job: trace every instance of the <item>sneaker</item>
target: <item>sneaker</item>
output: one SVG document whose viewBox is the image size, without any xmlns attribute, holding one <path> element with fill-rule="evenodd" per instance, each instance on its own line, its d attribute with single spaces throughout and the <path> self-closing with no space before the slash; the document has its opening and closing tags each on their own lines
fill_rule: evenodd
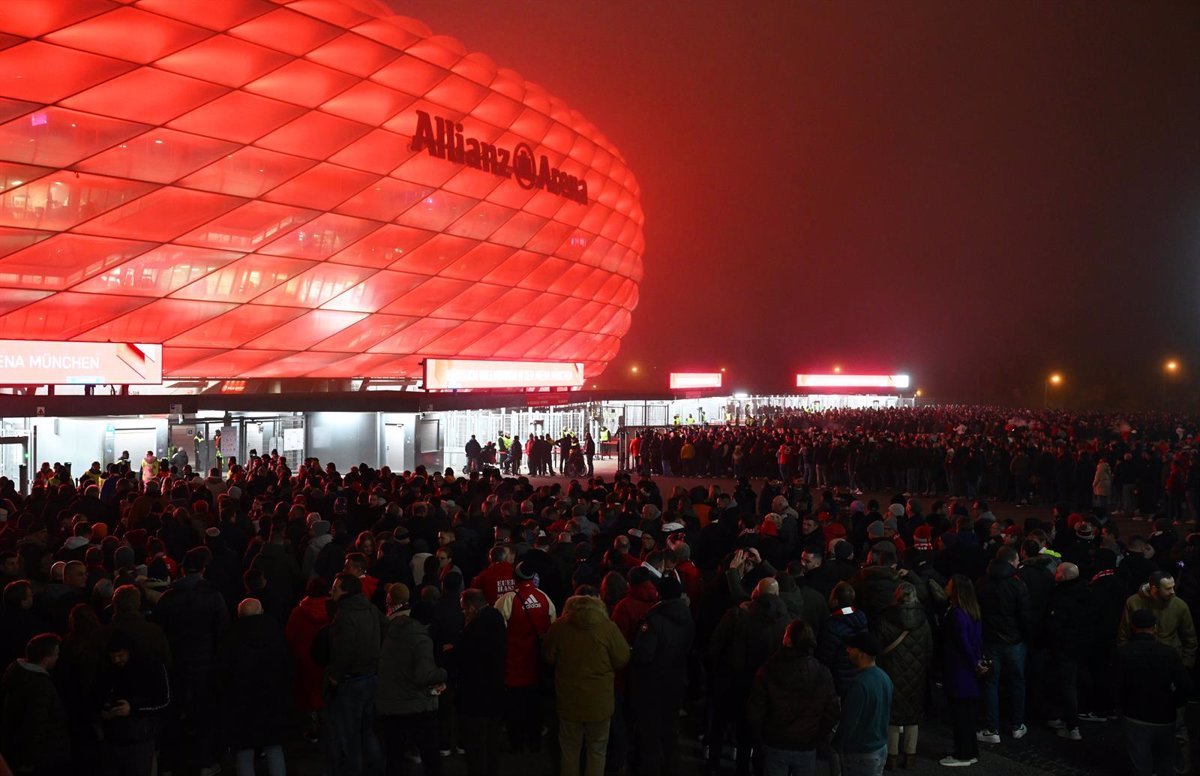
<svg viewBox="0 0 1200 776">
<path fill-rule="evenodd" d="M 1047 722 L 1048 726 L 1053 729 L 1057 730 L 1061 730 L 1065 728 L 1065 723 L 1060 719 L 1052 719 Z"/>
<path fill-rule="evenodd" d="M 466 753 L 466 749 L 460 746 L 456 746 L 455 749 L 455 753 L 458 755 L 465 755 Z"/>
<path fill-rule="evenodd" d="M 1014 739 L 1021 739 L 1027 734 L 1028 730 L 1027 726 L 1023 724 L 1013 727 L 1012 731 L 1012 735 Z"/>
<path fill-rule="evenodd" d="M 1103 723 L 1113 718 L 1105 715 L 1086 712 L 1079 715 L 1079 719 L 1082 721 L 1099 723 Z"/>
<path fill-rule="evenodd" d="M 1082 740 L 1081 733 L 1077 727 L 1068 729 L 1064 727 L 1057 732 L 1058 737 L 1074 741 Z"/>
<path fill-rule="evenodd" d="M 452 750 L 448 748 L 444 748 L 439 750 L 440 757 L 448 757 L 452 755 Z"/>
<path fill-rule="evenodd" d="M 1000 744 L 1000 736 L 996 731 L 990 730 L 983 730 L 976 733 L 977 742 L 993 744 Z"/>
<path fill-rule="evenodd" d="M 959 759 L 953 756 L 949 756 L 942 758 L 939 762 L 940 765 L 948 767 L 964 767 L 973 765 L 978 762 L 978 758 L 965 759 L 967 760 Z"/>
<path fill-rule="evenodd" d="M 214 764 L 208 767 L 203 767 L 199 769 L 199 776 L 216 776 L 221 773 L 221 768 L 220 764 Z"/>
</svg>

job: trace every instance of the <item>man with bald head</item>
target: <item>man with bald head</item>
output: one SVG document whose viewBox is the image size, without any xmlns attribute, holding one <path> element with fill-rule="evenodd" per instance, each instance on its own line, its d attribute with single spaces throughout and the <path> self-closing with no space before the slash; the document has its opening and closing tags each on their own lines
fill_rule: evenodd
<svg viewBox="0 0 1200 776">
<path fill-rule="evenodd" d="M 745 601 L 727 611 L 710 638 L 708 655 L 714 683 L 715 700 L 714 711 L 707 741 L 719 742 L 708 749 L 708 763 L 711 770 L 719 768 L 721 753 L 720 743 L 730 723 L 736 723 L 738 758 L 738 773 L 749 773 L 751 751 L 754 744 L 753 733 L 743 713 L 755 675 L 775 651 L 782 640 L 791 618 L 779 594 L 779 583 L 772 577 L 765 577 L 758 582 L 749 601 Z"/>
<path fill-rule="evenodd" d="M 291 707 L 291 656 L 282 629 L 274 618 L 265 616 L 262 602 L 255 598 L 245 598 L 237 605 L 237 617 L 231 624 L 218 649 L 215 668 L 220 709 L 219 719 L 225 724 L 225 735 L 236 755 L 238 773 L 254 773 L 255 749 L 264 751 L 269 776 L 283 776 L 286 771 L 282 743 L 289 730 Z"/>
<path fill-rule="evenodd" d="M 1056 585 L 1051 597 L 1048 621 L 1053 662 L 1054 690 L 1050 705 L 1052 718 L 1049 723 L 1063 739 L 1078 741 L 1082 738 L 1079 730 L 1078 681 L 1080 666 L 1090 664 L 1091 650 L 1095 649 L 1092 614 L 1094 610 L 1091 589 L 1080 576 L 1080 569 L 1075 563 L 1063 562 L 1057 568 L 1055 574 Z"/>
</svg>

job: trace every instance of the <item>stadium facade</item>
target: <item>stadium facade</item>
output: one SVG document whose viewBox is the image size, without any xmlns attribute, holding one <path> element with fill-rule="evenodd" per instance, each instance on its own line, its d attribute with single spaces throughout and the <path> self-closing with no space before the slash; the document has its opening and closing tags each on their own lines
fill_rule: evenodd
<svg viewBox="0 0 1200 776">
<path fill-rule="evenodd" d="M 644 243 L 638 184 L 617 149 L 579 113 L 509 69 L 371 0 L 21 0 L 0 13 L 0 340 L 160 344 L 165 380 L 416 378 L 426 357 L 583 363 L 587 378 L 597 376 L 616 355 L 638 301 Z"/>
</svg>

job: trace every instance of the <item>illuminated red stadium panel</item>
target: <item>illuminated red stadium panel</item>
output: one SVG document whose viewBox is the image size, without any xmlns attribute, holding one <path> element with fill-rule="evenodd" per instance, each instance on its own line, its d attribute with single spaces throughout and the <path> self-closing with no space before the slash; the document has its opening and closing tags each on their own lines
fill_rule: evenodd
<svg viewBox="0 0 1200 776">
<path fill-rule="evenodd" d="M 0 339 L 162 343 L 166 378 L 419 377 L 425 357 L 580 362 L 592 378 L 614 358 L 638 300 L 644 243 L 638 185 L 618 151 L 586 119 L 535 84 L 372 0 L 19 0 L 0 12 Z"/>
</svg>

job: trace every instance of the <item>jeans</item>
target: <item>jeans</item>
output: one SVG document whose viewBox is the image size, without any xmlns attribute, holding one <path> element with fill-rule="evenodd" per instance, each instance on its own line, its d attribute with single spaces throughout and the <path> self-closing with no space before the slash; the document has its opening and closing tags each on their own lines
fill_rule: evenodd
<svg viewBox="0 0 1200 776">
<path fill-rule="evenodd" d="M 1025 670 L 1026 646 L 1023 642 L 1016 644 L 985 644 L 985 653 L 992 661 L 992 669 L 985 685 L 985 730 L 999 731 L 1000 713 L 1000 689 L 1003 682 L 1011 704 L 1011 724 L 1014 728 L 1023 724 L 1025 720 Z"/>
<path fill-rule="evenodd" d="M 1123 721 L 1132 770 L 1134 776 L 1173 776 L 1175 769 L 1176 726 L 1174 723 L 1156 724 L 1142 722 L 1125 717 Z"/>
<path fill-rule="evenodd" d="M 271 745 L 263 748 L 266 759 L 268 776 L 286 776 L 286 767 L 282 745 Z M 255 776 L 255 752 L 253 748 L 236 751 L 236 776 Z"/>
<path fill-rule="evenodd" d="M 867 753 L 839 753 L 838 758 L 840 762 L 842 776 L 882 776 L 887 754 L 887 749 L 886 745 L 875 751 Z"/>
<path fill-rule="evenodd" d="M 325 727 L 320 738 L 324 749 L 326 776 L 373 776 L 383 770 L 383 753 L 374 731 L 374 701 L 379 678 L 372 676 L 345 680 L 326 691 L 326 708 L 322 717 Z"/>
<path fill-rule="evenodd" d="M 561 748 L 561 776 L 580 776 L 580 766 L 581 754 L 586 746 L 586 765 L 583 773 L 587 776 L 604 776 L 607 744 L 611 719 L 591 722 L 577 722 L 559 718 L 559 740 Z"/>
<path fill-rule="evenodd" d="M 763 746 L 764 776 L 813 776 L 816 771 L 816 750 L 793 751 Z"/>
</svg>

